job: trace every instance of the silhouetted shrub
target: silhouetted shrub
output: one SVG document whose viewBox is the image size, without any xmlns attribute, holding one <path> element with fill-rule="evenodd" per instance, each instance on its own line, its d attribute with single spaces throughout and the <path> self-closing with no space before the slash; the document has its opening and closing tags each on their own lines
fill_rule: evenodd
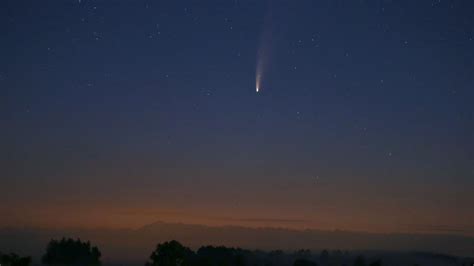
<svg viewBox="0 0 474 266">
<path fill-rule="evenodd" d="M 97 247 L 91 247 L 90 242 L 83 242 L 79 239 L 76 240 L 63 238 L 63 239 L 59 241 L 55 240 L 51 240 L 47 247 L 46 254 L 42 258 L 42 264 L 60 266 L 58 265 L 96 266 L 101 265 L 100 258 L 101 254 Z"/>
<path fill-rule="evenodd" d="M 317 266 L 317 263 L 314 262 L 306 259 L 296 259 L 293 265 L 294 266 Z"/>
<path fill-rule="evenodd" d="M 150 260 L 144 265 L 149 266 L 191 266 L 194 254 L 190 249 L 182 245 L 178 242 L 174 240 L 162 244 L 158 244 L 155 250 L 150 256 Z"/>
<path fill-rule="evenodd" d="M 31 257 L 21 257 L 14 253 L 6 254 L 4 254 L 0 253 L 0 265 L 3 266 L 29 266 L 31 263 Z"/>
<path fill-rule="evenodd" d="M 222 246 L 215 247 L 213 246 L 206 246 L 200 248 L 197 252 L 196 257 L 196 261 L 198 266 L 246 266 L 246 259 L 252 255 L 251 252 L 245 250 L 239 249 L 229 248 Z"/>
<path fill-rule="evenodd" d="M 366 265 L 365 258 L 362 256 L 357 256 L 354 262 L 354 266 L 364 266 Z"/>
<path fill-rule="evenodd" d="M 373 262 L 368 266 L 382 266 L 382 261 L 381 260 L 377 260 Z"/>
</svg>

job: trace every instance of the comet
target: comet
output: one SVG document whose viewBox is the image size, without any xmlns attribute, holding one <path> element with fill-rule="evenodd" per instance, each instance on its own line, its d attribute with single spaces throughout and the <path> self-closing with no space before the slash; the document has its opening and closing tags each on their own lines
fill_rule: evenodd
<svg viewBox="0 0 474 266">
<path fill-rule="evenodd" d="M 269 63 L 271 49 L 272 26 L 271 28 L 272 22 L 270 8 L 264 18 L 261 35 L 259 40 L 258 49 L 256 57 L 256 84 L 255 88 L 257 94 L 262 90 L 262 83 L 264 78 L 267 71 L 267 67 Z"/>
<path fill-rule="evenodd" d="M 266 68 L 268 60 L 266 51 L 265 50 L 265 41 L 267 33 L 266 35 L 265 31 L 262 35 L 262 39 L 260 42 L 260 46 L 257 55 L 256 79 L 256 91 L 257 93 L 261 91 L 262 85 L 262 79 L 264 75 Z"/>
<path fill-rule="evenodd" d="M 264 72 L 265 66 L 264 62 L 266 61 L 265 58 L 265 52 L 264 54 L 261 47 L 259 50 L 259 52 L 257 55 L 257 59 L 256 78 L 256 91 L 257 93 L 260 92 L 262 83 L 262 77 Z"/>
<path fill-rule="evenodd" d="M 258 93 L 260 89 L 260 76 L 257 72 L 256 79 L 256 92 Z"/>
</svg>

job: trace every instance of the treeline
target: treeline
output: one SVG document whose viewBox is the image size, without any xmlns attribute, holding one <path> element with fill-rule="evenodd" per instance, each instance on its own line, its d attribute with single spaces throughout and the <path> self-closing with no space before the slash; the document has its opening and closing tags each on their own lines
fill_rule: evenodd
<svg viewBox="0 0 474 266">
<path fill-rule="evenodd" d="M 346 251 L 331 251 L 324 250 L 319 253 L 314 253 L 308 249 L 304 249 L 290 253 L 286 253 L 281 250 L 276 250 L 268 252 L 256 250 L 248 250 L 237 248 L 230 248 L 222 246 L 203 246 L 196 251 L 184 246 L 176 240 L 157 244 L 144 266 L 382 266 L 382 260 L 375 258 L 367 258 L 361 255 L 355 255 Z M 101 253 L 97 246 L 92 246 L 90 242 L 84 242 L 79 239 L 76 240 L 64 238 L 60 240 L 51 240 L 47 246 L 45 253 L 40 260 L 43 265 L 58 266 L 98 266 L 102 265 L 101 258 Z M 0 253 L 0 266 L 29 266 L 32 262 L 31 257 L 22 257 L 15 254 L 4 254 Z M 410 266 L 417 266 L 417 264 L 411 264 Z"/>
<path fill-rule="evenodd" d="M 79 239 L 76 240 L 64 238 L 60 240 L 51 240 L 48 245 L 45 253 L 41 259 L 42 265 L 61 266 L 100 266 L 101 264 L 100 258 L 101 254 L 98 248 L 94 246 L 91 246 L 90 242 L 83 242 Z M 0 266 L 27 266 L 31 265 L 31 257 L 21 257 L 14 253 L 6 254 L 0 254 Z"/>
<path fill-rule="evenodd" d="M 173 240 L 168 242 L 161 243 L 156 246 L 144 266 L 293 266 L 382 266 L 381 260 L 369 261 L 360 255 L 354 259 L 348 252 L 337 251 L 331 252 L 325 250 L 318 254 L 314 254 L 309 250 L 300 250 L 290 254 L 279 250 L 267 252 L 257 250 L 253 251 L 237 248 L 230 248 L 222 246 L 204 246 L 200 248 L 195 252 L 177 241 Z M 42 265 L 59 266 L 71 265 L 76 266 L 98 266 L 102 265 L 101 258 L 101 253 L 98 247 L 92 246 L 90 242 L 84 242 L 79 239 L 76 240 L 64 238 L 60 240 L 51 240 L 47 246 L 45 254 L 41 258 Z M 15 254 L 0 254 L 0 266 L 30 266 L 32 261 L 30 257 L 21 257 Z"/>
<path fill-rule="evenodd" d="M 256 250 L 252 251 L 238 248 L 230 248 L 222 246 L 204 246 L 200 248 L 195 252 L 174 240 L 173 241 L 165 242 L 157 245 L 145 266 L 292 266 L 353 266 L 382 266 L 382 260 L 368 260 L 362 256 L 355 257 L 347 252 L 339 251 L 330 252 L 324 249 L 320 254 L 313 254 L 309 249 L 302 249 L 290 254 L 278 250 L 267 252 Z"/>
</svg>

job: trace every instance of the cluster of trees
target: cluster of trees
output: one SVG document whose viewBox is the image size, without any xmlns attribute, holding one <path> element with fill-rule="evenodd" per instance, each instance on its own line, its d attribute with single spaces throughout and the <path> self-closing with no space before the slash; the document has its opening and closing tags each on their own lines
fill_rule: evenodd
<svg viewBox="0 0 474 266">
<path fill-rule="evenodd" d="M 249 265 L 256 266 L 282 266 L 286 265 L 301 266 L 378 266 L 382 266 L 381 260 L 377 260 L 368 262 L 363 256 L 358 256 L 352 262 L 347 258 L 351 257 L 346 253 L 345 254 L 341 251 L 336 251 L 331 255 L 327 250 L 323 250 L 319 256 L 314 256 L 310 250 L 301 250 L 289 255 L 280 250 L 268 252 L 258 251 L 253 251 L 236 248 L 229 248 L 222 246 L 204 246 L 194 252 L 189 248 L 184 246 L 178 242 L 173 240 L 173 241 L 158 244 L 150 256 L 149 260 L 144 266 L 245 266 Z"/>
<path fill-rule="evenodd" d="M 238 248 L 230 248 L 222 246 L 204 246 L 199 248 L 196 252 L 174 240 L 158 244 L 145 264 L 145 266 L 382 266 L 382 260 L 367 259 L 362 256 L 354 256 L 348 252 L 323 250 L 320 254 L 314 254 L 309 250 L 305 249 L 299 250 L 293 253 L 288 253 L 278 250 L 267 252 L 256 250 L 252 251 Z M 100 266 L 101 262 L 100 258 L 101 254 L 99 250 L 96 246 L 91 246 L 90 242 L 83 242 L 79 239 L 76 240 L 64 238 L 60 240 L 51 240 L 41 261 L 43 265 L 56 266 Z M 4 254 L 0 253 L 0 266 L 27 266 L 31 265 L 31 257 L 21 257 L 15 254 Z"/>
<path fill-rule="evenodd" d="M 48 244 L 46 252 L 42 258 L 42 263 L 46 265 L 52 265 L 57 266 L 61 265 L 84 266 L 97 266 L 101 265 L 100 258 L 101 254 L 98 248 L 91 246 L 90 242 L 83 242 L 80 240 L 66 239 L 64 238 L 59 241 L 53 240 Z"/>
<path fill-rule="evenodd" d="M 31 264 L 31 257 L 21 257 L 16 254 L 12 253 L 8 254 L 2 254 L 0 251 L 0 265 L 5 266 L 27 266 Z"/>
<path fill-rule="evenodd" d="M 330 254 L 327 250 L 322 251 L 319 257 L 312 254 L 310 250 L 300 250 L 292 254 L 287 254 L 280 250 L 268 252 L 260 251 L 253 251 L 236 248 L 230 248 L 222 246 L 204 246 L 200 248 L 195 252 L 177 241 L 171 241 L 158 244 L 155 249 L 151 254 L 144 266 L 292 266 L 365 266 L 381 266 L 381 261 L 376 261 L 369 263 L 362 257 L 357 257 L 353 263 L 341 258 L 347 257 L 340 250 Z M 101 254 L 99 250 L 96 246 L 92 246 L 89 242 L 84 242 L 79 239 L 76 240 L 64 238 L 60 240 L 51 240 L 48 245 L 45 253 L 41 259 L 42 265 L 57 266 L 100 266 L 101 262 L 100 258 Z M 2 255 L 0 252 L 0 266 L 29 266 L 31 263 L 31 257 L 20 257 L 16 254 Z"/>
<path fill-rule="evenodd" d="M 46 252 L 42 258 L 42 262 L 44 265 L 57 266 L 100 266 L 101 264 L 100 258 L 101 254 L 98 248 L 91 246 L 90 242 L 83 242 L 79 239 L 76 240 L 64 238 L 60 240 L 51 240 L 47 247 Z M 0 266 L 30 266 L 32 261 L 30 257 L 21 257 L 16 254 L 12 253 L 4 255 L 0 252 Z"/>
<path fill-rule="evenodd" d="M 245 250 L 222 247 L 205 246 L 200 248 L 196 253 L 190 249 L 173 240 L 173 241 L 158 244 L 155 250 L 150 256 L 150 260 L 144 265 L 149 266 L 196 266 L 246 266 L 245 259 L 249 254 L 251 252 Z"/>
</svg>

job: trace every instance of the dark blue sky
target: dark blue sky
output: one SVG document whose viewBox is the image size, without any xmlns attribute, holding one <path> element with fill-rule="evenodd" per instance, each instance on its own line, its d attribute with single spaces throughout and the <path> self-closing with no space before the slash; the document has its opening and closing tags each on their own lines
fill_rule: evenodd
<svg viewBox="0 0 474 266">
<path fill-rule="evenodd" d="M 287 224 L 283 226 L 385 231 L 413 231 L 420 226 L 446 226 L 472 234 L 474 230 L 474 215 L 469 203 L 474 201 L 474 74 L 474 4 L 470 1 L 244 1 L 166 1 L 88 0 L 8 1 L 0 3 L 0 115 L 2 122 L 1 145 L 0 200 L 12 203 L 0 209 L 11 214 L 5 224 L 28 223 L 33 216 L 39 225 L 50 224 L 53 216 L 63 225 L 135 226 L 155 220 L 175 220 L 219 224 L 224 216 L 230 219 L 305 220 L 305 225 Z M 261 92 L 254 92 L 259 48 L 265 51 L 265 66 Z M 124 217 L 130 208 L 137 215 Z M 19 212 L 19 206 L 29 206 Z"/>
</svg>

